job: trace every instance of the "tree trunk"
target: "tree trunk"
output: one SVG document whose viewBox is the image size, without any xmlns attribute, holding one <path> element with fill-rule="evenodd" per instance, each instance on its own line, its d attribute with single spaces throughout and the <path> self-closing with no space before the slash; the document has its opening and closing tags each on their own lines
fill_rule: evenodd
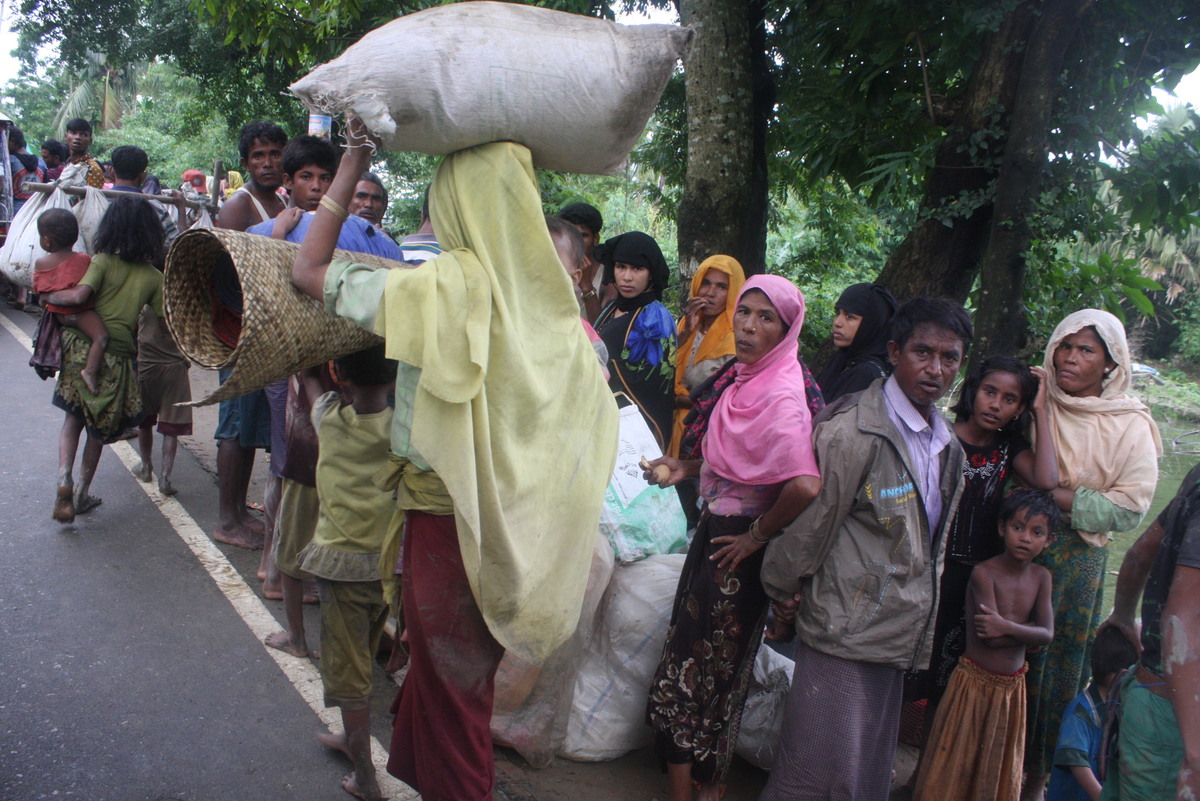
<svg viewBox="0 0 1200 801">
<path fill-rule="evenodd" d="M 678 218 L 678 246 L 680 265 L 685 277 L 691 276 L 702 260 L 713 254 L 727 254 L 739 260 L 749 273 L 762 271 L 765 251 L 766 213 L 765 114 L 756 114 L 758 104 L 769 95 L 755 79 L 753 40 L 761 54 L 762 71 L 765 75 L 766 53 L 757 31 L 762 27 L 762 3 L 751 0 L 679 0 L 681 23 L 692 27 L 697 33 L 685 62 L 688 130 L 688 154 L 686 180 Z"/>
<path fill-rule="evenodd" d="M 980 299 L 976 315 L 976 356 L 1015 354 L 1023 345 L 1027 322 L 1023 303 L 1026 256 L 1031 238 L 1030 218 L 1041 184 L 1051 123 L 1052 111 L 1065 56 L 1077 32 L 1080 18 L 1094 0 L 1047 0 L 1041 5 L 1039 22 L 1029 38 L 998 184 L 988 244 L 980 265 Z"/>
<path fill-rule="evenodd" d="M 992 215 L 991 190 L 997 175 L 996 155 L 1004 145 L 1002 137 L 996 137 L 997 115 L 1013 108 L 1024 52 L 1024 42 L 1036 20 L 1035 3 L 1023 2 L 1007 14 L 999 29 L 988 37 L 965 90 L 946 120 L 947 134 L 939 145 L 921 206 L 921 220 L 889 258 L 877 280 L 889 288 L 901 301 L 917 295 L 941 295 L 964 301 L 974 280 L 978 264 L 986 246 Z M 964 204 L 976 204 L 968 214 L 962 211 Z"/>
</svg>

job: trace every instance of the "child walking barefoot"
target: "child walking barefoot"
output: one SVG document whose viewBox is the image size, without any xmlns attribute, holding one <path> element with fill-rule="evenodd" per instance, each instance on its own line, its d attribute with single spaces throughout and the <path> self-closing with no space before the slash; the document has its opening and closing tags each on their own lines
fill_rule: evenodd
<svg viewBox="0 0 1200 801">
<path fill-rule="evenodd" d="M 971 573 L 966 608 L 972 622 L 967 629 L 967 650 L 956 668 L 936 716 L 916 782 L 914 801 L 1017 801 L 1021 792 L 1025 734 L 1026 698 L 1025 694 L 1026 648 L 1044 646 L 1054 638 L 1051 572 L 1032 561 L 1046 546 L 1059 519 L 1058 509 L 1047 492 L 1020 488 L 1006 498 L 1000 510 L 1000 530 L 1006 552 L 978 564 Z"/>
<path fill-rule="evenodd" d="M 37 224 L 41 248 L 49 254 L 36 260 L 33 278 L 34 292 L 46 294 L 75 287 L 87 272 L 91 259 L 86 253 L 75 253 L 72 248 L 78 238 L 78 224 L 74 214 L 64 209 L 50 209 L 39 216 Z M 90 302 L 80 306 L 60 306 L 44 303 L 46 312 L 56 314 L 61 325 L 77 328 L 92 341 L 81 377 L 88 390 L 94 394 L 98 392 L 97 378 L 109 336 L 107 329 L 98 314 L 93 310 L 94 304 Z"/>
<path fill-rule="evenodd" d="M 321 504 L 314 540 L 299 554 L 302 569 L 317 577 L 321 606 L 321 669 L 326 705 L 341 707 L 344 735 L 320 734 L 318 741 L 345 754 L 353 764 L 353 771 L 340 782 L 348 793 L 368 801 L 382 798 L 370 752 L 369 696 L 372 683 L 373 658 L 378 649 L 388 612 L 379 572 L 380 551 L 395 509 L 392 496 L 376 487 L 372 478 L 389 463 L 389 439 L 392 414 L 387 397 L 396 375 L 396 363 L 385 358 L 382 344 L 336 360 L 349 402 L 332 392 L 321 397 L 313 408 L 312 419 L 318 434 L 317 491 Z"/>
</svg>

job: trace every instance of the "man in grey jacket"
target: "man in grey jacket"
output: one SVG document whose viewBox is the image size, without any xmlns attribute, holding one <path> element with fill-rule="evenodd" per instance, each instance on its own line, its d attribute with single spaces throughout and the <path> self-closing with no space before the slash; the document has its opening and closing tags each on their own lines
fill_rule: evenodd
<svg viewBox="0 0 1200 801">
<path fill-rule="evenodd" d="M 895 372 L 861 392 L 838 399 L 819 418 L 813 435 L 824 487 L 815 501 L 768 546 L 762 570 L 763 583 L 774 600 L 777 618 L 794 621 L 798 639 L 795 670 L 777 760 L 761 801 L 835 798 L 850 801 L 884 801 L 888 796 L 899 726 L 904 671 L 928 666 L 946 528 L 953 517 L 963 485 L 963 453 L 951 427 L 934 404 L 950 389 L 974 334 L 963 306 L 941 298 L 914 298 L 898 309 L 888 350 Z"/>
</svg>

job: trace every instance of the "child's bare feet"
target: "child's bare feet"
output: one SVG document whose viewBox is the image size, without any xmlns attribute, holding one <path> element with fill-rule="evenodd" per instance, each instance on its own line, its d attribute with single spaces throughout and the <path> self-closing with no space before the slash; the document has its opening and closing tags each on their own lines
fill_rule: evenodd
<svg viewBox="0 0 1200 801">
<path fill-rule="evenodd" d="M 283 600 L 283 594 L 281 586 L 277 581 L 273 583 L 268 580 L 264 579 L 263 584 L 262 592 L 264 599 L 276 601 Z"/>
<path fill-rule="evenodd" d="M 153 476 L 151 465 L 143 461 L 139 460 L 132 472 L 135 477 L 142 482 L 146 483 L 150 482 Z"/>
<path fill-rule="evenodd" d="M 305 579 L 302 584 L 303 590 L 302 602 L 305 604 L 319 604 L 319 595 L 316 583 L 314 579 Z"/>
<path fill-rule="evenodd" d="M 165 496 L 171 496 L 177 493 L 177 489 L 173 485 L 169 478 L 165 475 L 160 475 L 158 479 L 158 489 L 161 494 Z"/>
<path fill-rule="evenodd" d="M 310 657 L 314 659 L 319 659 L 320 655 L 315 649 L 308 648 L 306 644 L 294 644 L 286 630 L 280 630 L 267 636 L 264 641 L 267 646 L 277 649 L 296 657 L 303 658 Z"/>
<path fill-rule="evenodd" d="M 80 374 L 83 382 L 90 393 L 96 394 L 98 390 L 97 378 L 98 370 L 94 370 L 87 368 L 83 368 Z"/>
<path fill-rule="evenodd" d="M 102 502 L 102 498 L 88 494 L 76 494 L 74 498 L 74 511 L 76 515 L 84 514 L 99 506 Z"/>
<path fill-rule="evenodd" d="M 57 487 L 56 499 L 52 514 L 53 519 L 59 523 L 68 524 L 73 522 L 76 514 L 74 506 L 71 485 Z"/>
<path fill-rule="evenodd" d="M 351 772 L 341 779 L 341 787 L 348 793 L 365 801 L 382 801 L 384 798 L 372 771 L 370 775 L 360 779 L 357 772 Z"/>
<path fill-rule="evenodd" d="M 218 526 L 213 533 L 213 539 L 219 542 L 250 550 L 260 550 L 263 546 L 263 535 L 261 531 L 256 532 L 248 526 L 240 525 L 228 529 Z"/>
</svg>

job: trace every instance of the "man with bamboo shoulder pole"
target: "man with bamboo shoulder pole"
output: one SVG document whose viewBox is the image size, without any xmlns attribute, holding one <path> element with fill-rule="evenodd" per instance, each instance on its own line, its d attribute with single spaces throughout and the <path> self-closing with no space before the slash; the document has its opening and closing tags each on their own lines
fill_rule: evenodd
<svg viewBox="0 0 1200 801">
<path fill-rule="evenodd" d="M 540 663 L 570 635 L 578 621 L 603 494 L 616 457 L 617 413 L 578 317 L 578 305 L 546 229 L 529 150 L 515 143 L 492 143 L 453 153 L 441 163 L 429 194 L 433 228 L 446 252 L 415 269 L 377 269 L 331 257 L 358 176 L 367 170 L 377 142 L 356 119 L 346 125 L 350 145 L 297 256 L 293 272 L 294 285 L 333 312 L 385 337 L 387 357 L 400 361 L 390 439 L 391 465 L 376 478 L 383 491 L 396 491 L 397 509 L 381 556 L 381 577 L 389 581 L 404 536 L 400 596 L 411 666 L 393 706 L 396 715 L 388 769 L 430 801 L 480 801 L 491 798 L 494 770 L 489 726 L 496 668 L 505 649 L 528 662 Z"/>
</svg>

